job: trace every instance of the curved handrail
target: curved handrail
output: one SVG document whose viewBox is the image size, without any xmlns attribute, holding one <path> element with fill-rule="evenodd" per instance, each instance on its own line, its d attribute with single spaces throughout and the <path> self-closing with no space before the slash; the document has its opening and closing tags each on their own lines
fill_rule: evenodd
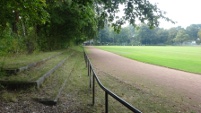
<svg viewBox="0 0 201 113">
<path fill-rule="evenodd" d="M 108 98 L 107 96 L 108 94 L 119 102 L 130 110 L 134 112 L 135 113 L 142 113 L 141 111 L 134 107 L 130 104 L 121 98 L 111 91 L 105 87 L 103 85 L 99 79 L 93 68 L 91 61 L 90 61 L 88 56 L 87 55 L 85 51 L 84 52 L 84 56 L 86 64 L 88 67 L 88 77 L 90 74 L 92 70 L 93 74 L 93 104 L 94 102 L 94 97 L 95 99 L 94 94 L 95 93 L 94 90 L 95 86 L 94 88 L 95 83 L 94 83 L 95 81 L 94 80 L 95 78 L 98 84 L 101 88 L 103 91 L 104 89 L 106 96 L 105 94 L 106 103 L 105 103 L 106 105 L 105 110 L 106 108 L 106 113 L 108 112 Z M 90 82 L 91 84 L 91 81 Z"/>
</svg>

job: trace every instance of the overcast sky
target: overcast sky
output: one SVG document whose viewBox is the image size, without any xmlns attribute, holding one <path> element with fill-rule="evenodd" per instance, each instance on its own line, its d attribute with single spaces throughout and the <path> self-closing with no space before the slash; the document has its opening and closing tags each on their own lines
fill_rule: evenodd
<svg viewBox="0 0 201 113">
<path fill-rule="evenodd" d="M 161 21 L 160 27 L 165 28 L 169 28 L 178 26 L 182 26 L 184 28 L 192 24 L 201 24 L 201 0 L 148 0 L 152 3 L 158 3 L 158 7 L 162 10 L 167 12 L 166 16 L 175 21 L 177 21 L 177 23 L 175 25 L 164 21 Z"/>
</svg>

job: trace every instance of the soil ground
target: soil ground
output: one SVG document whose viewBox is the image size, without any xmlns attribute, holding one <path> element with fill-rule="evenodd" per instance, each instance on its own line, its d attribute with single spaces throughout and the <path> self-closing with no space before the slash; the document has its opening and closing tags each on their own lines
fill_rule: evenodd
<svg viewBox="0 0 201 113">
<path fill-rule="evenodd" d="M 185 109 L 186 112 L 201 112 L 201 96 L 200 98 L 201 92 L 201 75 L 197 74 L 194 74 L 177 70 L 171 69 L 165 67 L 157 66 L 140 62 L 126 58 L 120 56 L 106 51 L 101 50 L 91 46 L 87 46 L 86 49 L 89 57 L 92 62 L 93 65 L 98 74 L 103 72 L 108 74 L 128 84 L 130 84 L 143 90 L 146 90 L 152 92 L 152 94 L 164 96 L 165 97 L 178 104 L 176 104 L 176 106 L 181 109 L 179 110 Z"/>
</svg>

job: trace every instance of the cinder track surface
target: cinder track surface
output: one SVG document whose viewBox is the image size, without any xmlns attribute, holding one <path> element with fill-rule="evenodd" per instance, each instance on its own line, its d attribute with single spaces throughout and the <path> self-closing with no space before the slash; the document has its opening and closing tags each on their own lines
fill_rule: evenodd
<svg viewBox="0 0 201 113">
<path fill-rule="evenodd" d="M 108 74 L 128 84 L 130 84 L 142 90 L 146 90 L 152 93 L 152 94 L 164 96 L 165 98 L 169 98 L 174 104 L 175 102 L 178 109 L 178 107 L 185 112 L 201 112 L 201 75 L 197 74 L 194 74 L 181 71 L 153 65 L 140 62 L 126 58 L 120 56 L 103 50 L 98 49 L 92 46 L 87 46 L 89 47 L 85 47 L 85 48 L 90 59 L 98 74 L 103 72 Z"/>
</svg>

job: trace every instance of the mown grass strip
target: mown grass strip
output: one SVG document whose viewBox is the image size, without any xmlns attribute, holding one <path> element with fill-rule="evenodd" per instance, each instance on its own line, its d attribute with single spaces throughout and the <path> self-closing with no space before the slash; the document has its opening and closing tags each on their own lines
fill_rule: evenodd
<svg viewBox="0 0 201 113">
<path fill-rule="evenodd" d="M 162 66 L 172 68 L 189 72 L 201 74 L 201 47 L 199 46 L 96 46 L 96 47 L 113 53 L 132 59 L 148 63 Z"/>
</svg>

